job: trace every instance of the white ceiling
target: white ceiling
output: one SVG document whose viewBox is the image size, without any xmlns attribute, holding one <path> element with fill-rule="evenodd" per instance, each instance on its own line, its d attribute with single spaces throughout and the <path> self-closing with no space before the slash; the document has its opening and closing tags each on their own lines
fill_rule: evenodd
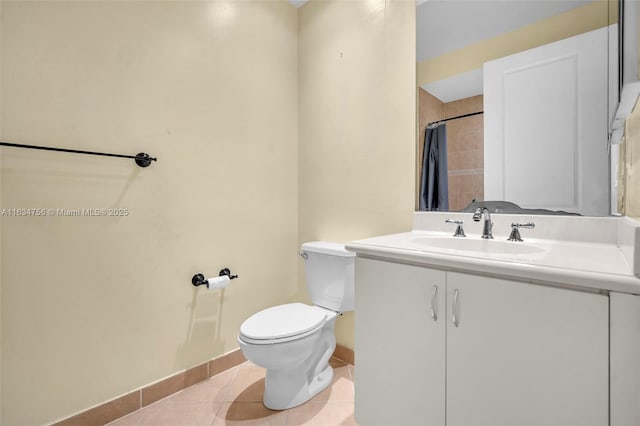
<svg viewBox="0 0 640 426">
<path fill-rule="evenodd" d="M 420 62 L 446 53 L 505 33 L 546 18 L 551 17 L 591 2 L 593 0 L 425 0 L 417 6 L 417 61 Z M 449 102 L 483 93 L 483 81 L 482 68 L 420 86 L 443 102 Z"/>
<path fill-rule="evenodd" d="M 417 58 L 418 62 L 441 55 L 445 53 L 516 29 L 539 20 L 559 14 L 591 2 L 593 0 L 426 0 L 417 7 Z"/>
<path fill-rule="evenodd" d="M 456 75 L 452 77 L 422 85 L 421 87 L 444 103 L 452 102 L 453 101 L 483 94 L 483 70 L 480 68 L 474 70 Z"/>
</svg>

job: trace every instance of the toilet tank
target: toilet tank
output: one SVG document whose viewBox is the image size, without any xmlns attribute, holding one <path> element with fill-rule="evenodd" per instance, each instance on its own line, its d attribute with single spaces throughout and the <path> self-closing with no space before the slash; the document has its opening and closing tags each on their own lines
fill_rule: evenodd
<svg viewBox="0 0 640 426">
<path fill-rule="evenodd" d="M 305 258 L 305 275 L 308 291 L 313 304 L 339 312 L 353 311 L 354 307 L 354 281 L 355 253 L 347 251 L 343 244 L 328 242 L 317 241 L 304 243 L 301 248 Z"/>
</svg>

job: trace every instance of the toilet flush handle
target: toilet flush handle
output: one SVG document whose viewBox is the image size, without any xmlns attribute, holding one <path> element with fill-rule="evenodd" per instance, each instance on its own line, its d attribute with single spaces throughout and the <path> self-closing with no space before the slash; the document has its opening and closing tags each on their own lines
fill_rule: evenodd
<svg viewBox="0 0 640 426">
<path fill-rule="evenodd" d="M 308 254 L 306 252 L 302 251 L 301 250 L 298 254 L 305 260 L 308 258 Z"/>
</svg>

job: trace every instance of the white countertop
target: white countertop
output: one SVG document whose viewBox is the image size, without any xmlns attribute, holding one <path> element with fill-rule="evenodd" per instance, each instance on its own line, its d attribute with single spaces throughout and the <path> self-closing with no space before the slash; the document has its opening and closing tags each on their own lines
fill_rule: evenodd
<svg viewBox="0 0 640 426">
<path fill-rule="evenodd" d="M 534 238 L 536 230 L 523 230 L 524 242 L 506 242 L 505 231 L 495 235 L 497 244 L 503 250 L 495 251 L 461 250 L 430 245 L 430 237 L 446 243 L 445 239 L 454 239 L 451 225 L 439 226 L 444 218 L 459 218 L 461 214 L 425 213 L 431 215 L 426 219 L 420 216 L 414 222 L 414 228 L 421 227 L 410 232 L 381 236 L 351 242 L 346 245 L 348 250 L 355 251 L 358 255 L 406 262 L 442 269 L 530 281 L 636 294 L 640 294 L 640 278 L 634 275 L 637 252 L 628 247 L 629 234 L 636 235 L 640 224 L 625 218 L 579 218 L 565 217 L 555 218 L 531 216 L 525 219 L 543 224 L 548 229 L 539 233 L 551 238 L 549 229 L 556 227 L 566 234 L 568 229 L 575 228 L 570 239 Z M 492 241 L 481 240 L 479 235 L 467 231 L 467 240 L 475 239 L 474 246 L 492 247 Z M 501 228 L 509 229 L 508 223 L 512 220 L 523 221 L 523 218 L 502 215 L 498 220 Z M 519 244 L 536 249 L 530 253 L 517 253 Z M 478 224 L 469 221 L 468 228 L 477 231 Z M 559 223 L 574 220 L 569 226 L 555 226 Z M 514 253 L 510 252 L 511 243 L 515 246 Z M 584 229 L 585 233 L 581 234 L 579 229 Z"/>
</svg>

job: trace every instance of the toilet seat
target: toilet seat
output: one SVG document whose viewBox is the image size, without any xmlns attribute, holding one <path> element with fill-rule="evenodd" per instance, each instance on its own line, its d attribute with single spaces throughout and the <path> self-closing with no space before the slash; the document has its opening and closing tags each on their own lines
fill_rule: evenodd
<svg viewBox="0 0 640 426">
<path fill-rule="evenodd" d="M 299 303 L 292 303 L 272 307 L 258 312 L 243 322 L 240 328 L 239 338 L 248 343 L 257 344 L 274 344 L 302 338 L 313 333 L 322 327 L 332 312 L 322 308 Z"/>
</svg>

